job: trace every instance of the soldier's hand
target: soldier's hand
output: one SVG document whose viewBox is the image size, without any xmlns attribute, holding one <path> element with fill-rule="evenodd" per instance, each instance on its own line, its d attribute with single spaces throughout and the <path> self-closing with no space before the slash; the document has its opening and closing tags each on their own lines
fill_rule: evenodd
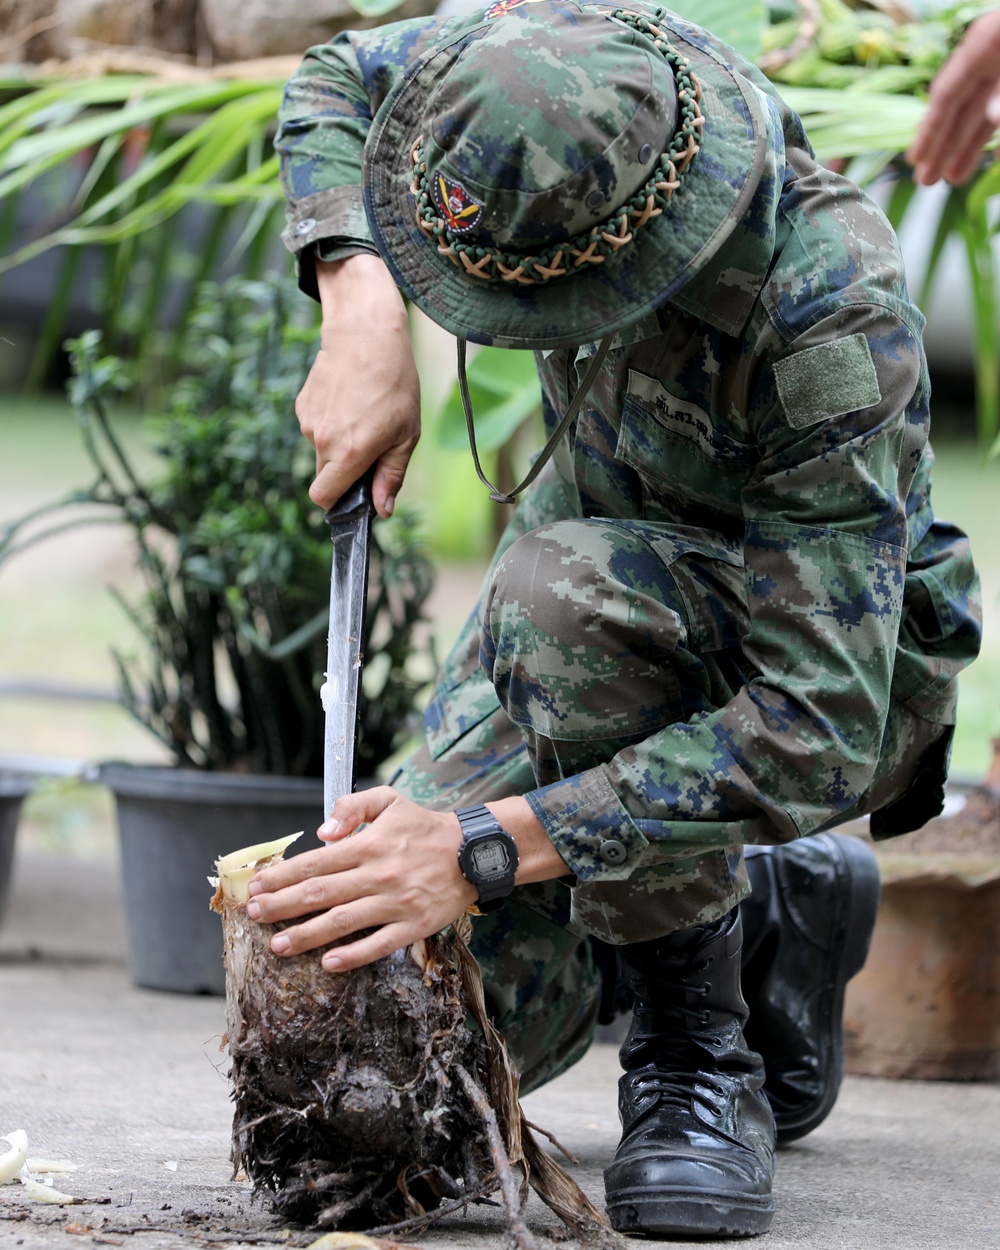
<svg viewBox="0 0 1000 1250">
<path fill-rule="evenodd" d="M 439 931 L 456 920 L 478 898 L 478 891 L 463 876 L 457 858 L 463 835 L 456 814 L 426 809 L 386 785 L 360 791 L 337 800 L 330 820 L 320 827 L 319 836 L 329 844 L 323 848 L 295 856 L 258 872 L 251 883 L 247 915 L 261 922 L 300 920 L 274 936 L 270 946 L 279 955 L 295 955 L 359 933 L 363 934 L 323 954 L 322 964 L 335 973 L 363 966 Z M 569 875 L 569 870 L 524 797 L 512 796 L 489 803 L 490 809 L 518 845 L 519 861 L 516 880 L 519 885 Z"/>
<path fill-rule="evenodd" d="M 462 836 L 456 815 L 427 810 L 388 787 L 377 787 L 340 799 L 334 809 L 335 820 L 323 826 L 329 846 L 291 858 L 259 872 L 250 885 L 251 899 L 246 909 L 250 918 L 268 923 L 303 918 L 271 938 L 271 948 L 279 955 L 298 954 L 353 935 L 362 935 L 325 953 L 321 962 L 327 970 L 339 972 L 365 965 L 441 930 L 456 920 L 477 899 L 477 891 L 462 875 L 457 858 Z"/>
<path fill-rule="evenodd" d="M 316 275 L 323 308 L 321 348 L 294 407 L 303 433 L 316 449 L 316 476 L 308 494 L 319 507 L 328 508 L 372 465 L 376 465 L 372 492 L 375 508 L 382 517 L 390 516 L 414 447 L 420 435 L 420 402 L 419 381 L 409 339 L 405 306 L 387 268 L 377 256 L 359 255 L 332 264 L 316 260 Z"/>
</svg>

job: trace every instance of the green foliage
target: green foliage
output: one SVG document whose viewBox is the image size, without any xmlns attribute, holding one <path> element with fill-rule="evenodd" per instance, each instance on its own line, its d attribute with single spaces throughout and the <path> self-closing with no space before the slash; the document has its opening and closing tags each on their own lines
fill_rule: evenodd
<svg viewBox="0 0 1000 1250">
<path fill-rule="evenodd" d="M 732 0 L 681 0 L 665 6 L 686 19 L 711 31 L 750 60 L 756 60 L 761 48 L 767 19 L 767 6 L 760 0 L 745 0 L 741 3 L 736 3 Z"/>
<path fill-rule="evenodd" d="M 795 85 L 834 88 L 857 88 L 883 93 L 914 92 L 926 87 L 970 22 L 993 5 L 987 2 L 939 7 L 932 16 L 909 17 L 904 5 L 892 13 L 879 4 L 848 4 L 841 0 L 819 0 L 792 19 L 783 14 L 766 29 L 762 44 L 762 64 L 776 81 Z"/>
<path fill-rule="evenodd" d="M 177 372 L 183 333 L 191 314 L 197 289 L 205 279 L 239 263 L 244 276 L 258 276 L 281 226 L 283 203 L 271 138 L 281 92 L 281 82 L 201 79 L 177 82 L 152 76 L 113 75 L 99 78 L 31 81 L 0 76 L 0 275 L 53 248 L 65 247 L 61 272 L 28 382 L 39 382 L 59 344 L 83 248 L 97 249 L 103 263 L 96 305 L 102 309 L 105 338 L 144 363 L 147 377 L 154 359 L 165 361 L 168 375 Z M 50 195 L 59 206 L 24 243 L 11 243 L 20 200 L 29 189 Z M 167 333 L 161 309 L 170 294 L 179 331 Z M 187 208 L 184 229 L 178 229 L 179 213 Z"/>
<path fill-rule="evenodd" d="M 190 360 L 194 371 L 173 386 L 165 412 L 152 424 L 163 470 L 146 483 L 134 472 L 107 418 L 107 399 L 129 385 L 122 361 L 103 355 L 100 335 L 91 331 L 71 345 L 74 375 L 69 391 L 97 478 L 89 488 L 72 494 L 53 508 L 83 502 L 94 506 L 101 518 L 123 520 L 131 527 L 147 591 L 139 604 L 122 603 L 146 645 L 142 658 L 116 654 L 122 703 L 187 766 L 297 775 L 322 775 L 323 717 L 318 691 L 325 670 L 331 549 L 329 528 L 306 494 L 315 463 L 293 417 L 294 399 L 316 350 L 316 331 L 294 314 L 303 304 L 295 290 L 269 284 L 237 281 L 204 290 L 194 317 Z M 410 517 L 404 512 L 373 527 L 372 562 L 363 653 L 367 656 L 359 749 L 359 770 L 369 775 L 407 739 L 424 679 L 414 642 L 433 577 Z M 65 528 L 61 523 L 30 539 L 21 539 L 25 524 L 40 514 L 12 524 L 0 538 L 0 560 Z"/>
<path fill-rule="evenodd" d="M 276 183 L 277 160 L 265 141 L 281 100 L 281 84 L 235 81 L 175 83 L 150 77 L 113 76 L 47 84 L 0 106 L 0 200 L 20 190 L 46 172 L 82 157 L 87 170 L 67 221 L 0 259 L 0 274 L 58 244 L 118 243 L 157 226 L 187 203 L 244 204 L 257 198 L 279 203 L 282 194 Z"/>
<path fill-rule="evenodd" d="M 470 398 L 473 405 L 477 446 L 484 452 L 497 450 L 510 441 L 524 422 L 541 410 L 541 390 L 533 355 L 529 352 L 482 347 L 470 361 L 467 372 Z M 462 449 L 468 446 L 467 426 L 457 381 L 433 419 L 436 439 L 441 446 L 451 450 Z"/>
<path fill-rule="evenodd" d="M 476 447 L 487 477 L 503 489 L 512 489 L 524 476 L 543 439 L 541 388 L 533 352 L 479 347 L 467 365 L 467 378 L 474 417 Z M 480 530 L 480 542 L 489 550 L 496 544 L 509 518 L 512 509 L 492 501 L 474 473 L 467 424 L 457 380 L 438 408 L 427 417 L 438 454 L 461 453 L 468 471 L 461 497 L 454 497 L 452 533 L 436 545 L 456 556 L 455 538 L 466 543 Z M 437 492 L 436 499 L 447 506 L 446 490 Z M 486 529 L 476 523 L 480 517 L 486 522 Z"/>
<path fill-rule="evenodd" d="M 960 224 L 960 233 L 965 245 L 972 288 L 974 316 L 974 348 L 977 422 L 980 443 L 990 456 L 997 454 L 1000 423 L 1000 354 L 997 343 L 997 299 L 995 266 L 991 243 L 993 231 L 984 204 L 977 206 L 970 196 Z"/>
</svg>

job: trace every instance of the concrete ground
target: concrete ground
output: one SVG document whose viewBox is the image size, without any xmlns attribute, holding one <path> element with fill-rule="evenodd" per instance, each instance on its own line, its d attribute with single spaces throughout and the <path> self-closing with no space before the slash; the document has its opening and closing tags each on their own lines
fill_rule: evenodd
<svg viewBox="0 0 1000 1250">
<path fill-rule="evenodd" d="M 18 854 L 10 906 L 0 936 L 0 1134 L 26 1129 L 32 1156 L 73 1160 L 80 1168 L 56 1183 L 86 1201 L 69 1207 L 29 1202 L 19 1184 L 0 1188 L 0 1246 L 61 1250 L 121 1244 L 139 1250 L 176 1250 L 199 1246 L 309 1245 L 316 1233 L 283 1227 L 261 1204 L 251 1204 L 247 1183 L 231 1180 L 228 1142 L 230 1118 L 221 1000 L 141 990 L 131 984 L 124 959 L 125 937 L 118 872 L 112 860 L 63 862 L 45 855 Z M 778 1210 L 770 1233 L 758 1243 L 770 1250 L 811 1247 L 817 1250 L 997 1250 L 1000 1246 L 1000 1086 L 939 1084 L 848 1078 L 834 1113 L 813 1135 L 780 1152 L 776 1183 Z M 529 1119 L 553 1132 L 580 1160 L 571 1170 L 599 1206 L 602 1199 L 601 1171 L 617 1144 L 616 1057 L 612 1044 L 597 1044 L 576 1068 L 524 1101 Z M 497 1211 L 480 1206 L 412 1239 L 423 1250 L 496 1250 L 509 1244 Z M 556 1220 L 533 1198 L 527 1218 L 543 1247 Z"/>
</svg>

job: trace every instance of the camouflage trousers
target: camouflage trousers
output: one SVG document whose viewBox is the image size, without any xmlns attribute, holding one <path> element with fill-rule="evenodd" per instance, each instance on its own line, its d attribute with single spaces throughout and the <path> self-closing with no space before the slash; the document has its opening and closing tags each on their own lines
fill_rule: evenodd
<svg viewBox="0 0 1000 1250">
<path fill-rule="evenodd" d="M 528 532 L 501 553 L 465 631 L 448 661 L 432 706 L 447 720 L 448 701 L 477 709 L 475 716 L 453 717 L 450 737 L 429 736 L 391 783 L 425 806 L 446 811 L 527 791 L 606 762 L 625 746 L 668 724 L 723 706 L 750 677 L 738 642 L 749 627 L 741 565 L 720 557 L 719 541 L 696 530 L 644 521 L 564 520 Z M 523 1088 L 531 1089 L 561 1072 L 582 1056 L 594 1035 L 599 987 L 589 935 L 617 944 L 640 941 L 717 919 L 735 907 L 748 891 L 741 846 L 726 846 L 640 870 L 626 880 L 570 885 L 569 878 L 518 888 L 502 909 L 474 921 L 473 949 L 482 967 L 490 1011 L 522 1073 Z M 924 750 L 942 731 L 894 704 L 888 719 L 878 768 L 865 800 L 837 822 L 881 806 L 908 788 Z M 568 601 L 587 603 L 587 612 L 566 612 Z M 482 687 L 478 700 L 468 698 L 469 685 Z"/>
</svg>

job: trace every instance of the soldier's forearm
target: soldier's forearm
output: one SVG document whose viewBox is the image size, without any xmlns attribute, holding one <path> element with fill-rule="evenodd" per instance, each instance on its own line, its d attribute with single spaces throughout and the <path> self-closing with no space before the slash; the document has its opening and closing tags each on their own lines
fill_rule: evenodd
<svg viewBox="0 0 1000 1250">
<path fill-rule="evenodd" d="M 322 335 L 324 348 L 328 346 L 328 333 L 333 332 L 340 334 L 344 328 L 390 331 L 408 335 L 408 324 L 404 302 L 384 262 L 377 255 L 359 254 L 335 262 L 315 261 L 315 270 L 322 311 Z"/>
</svg>

